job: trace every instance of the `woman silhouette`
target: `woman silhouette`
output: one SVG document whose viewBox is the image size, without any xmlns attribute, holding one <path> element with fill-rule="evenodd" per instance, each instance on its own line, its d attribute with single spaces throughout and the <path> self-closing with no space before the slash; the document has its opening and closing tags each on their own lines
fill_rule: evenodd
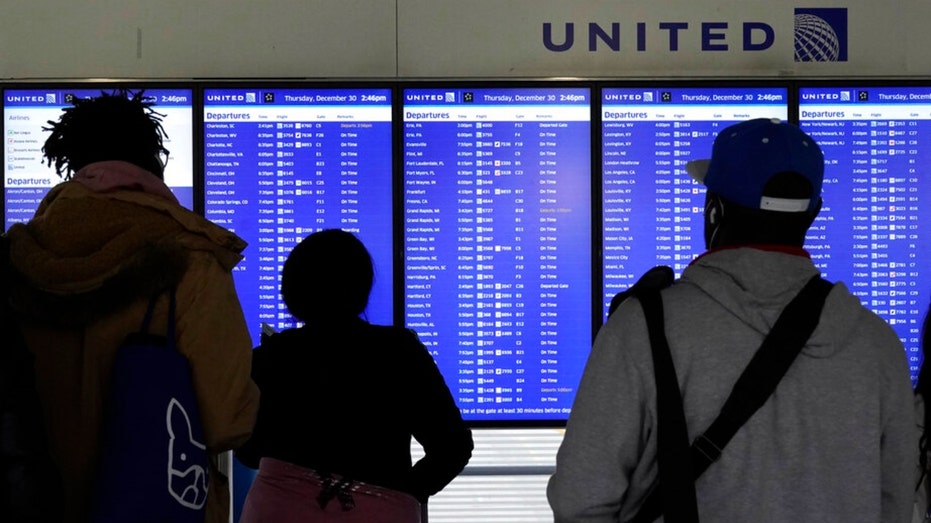
<svg viewBox="0 0 931 523">
<path fill-rule="evenodd" d="M 360 318 L 366 308 L 374 277 L 372 260 L 364 245 L 351 233 L 330 228 L 310 235 L 294 248 L 283 267 L 281 289 L 285 305 L 304 326 L 270 336 L 254 351 L 252 374 L 261 391 L 260 411 L 252 438 L 235 454 L 242 463 L 260 471 L 245 501 L 241 522 L 273 521 L 286 523 L 291 521 L 390 522 L 420 522 L 420 504 L 447 485 L 467 464 L 473 448 L 472 437 L 432 357 L 413 331 L 400 327 L 372 325 Z M 410 453 L 411 436 L 422 445 L 426 455 L 413 465 Z"/>
</svg>

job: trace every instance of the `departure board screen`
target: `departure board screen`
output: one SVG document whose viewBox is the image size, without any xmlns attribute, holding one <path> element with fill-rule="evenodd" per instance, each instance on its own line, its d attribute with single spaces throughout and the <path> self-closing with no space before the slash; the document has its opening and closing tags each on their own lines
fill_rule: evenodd
<svg viewBox="0 0 931 523">
<path fill-rule="evenodd" d="M 806 241 L 806 246 L 828 279 L 843 281 L 864 305 L 883 317 L 897 332 L 905 347 L 913 380 L 917 380 L 921 359 L 920 339 L 922 322 L 929 302 L 930 272 L 925 268 L 931 249 L 931 234 L 926 226 L 931 220 L 931 86 L 846 86 L 842 87 L 802 87 L 799 93 L 799 124 L 822 148 L 826 162 L 822 209 Z"/>
<path fill-rule="evenodd" d="M 4 91 L 5 165 L 4 190 L 4 231 L 14 223 L 25 222 L 31 219 L 40 202 L 52 187 L 62 181 L 53 168 L 43 162 L 42 148 L 50 133 L 41 129 L 61 117 L 63 109 L 71 106 L 74 99 L 101 96 L 101 91 L 112 92 L 111 87 L 85 88 L 74 89 L 57 86 L 35 86 L 28 89 L 8 89 Z M 193 98 L 191 89 L 145 88 L 145 96 L 154 104 L 153 109 L 162 115 L 162 126 L 166 134 L 164 145 L 170 152 L 164 175 L 166 183 L 183 206 L 193 210 Z M 133 92 L 143 88 L 132 87 Z"/>
<path fill-rule="evenodd" d="M 389 88 L 253 88 L 204 89 L 205 216 L 236 233 L 248 242 L 244 260 L 235 269 L 234 278 L 249 328 L 257 344 L 262 323 L 279 330 L 298 326 L 280 299 L 280 275 L 285 259 L 295 245 L 310 234 L 323 229 L 337 228 L 355 233 L 369 250 L 375 267 L 375 280 L 365 317 L 374 324 L 392 324 L 392 94 Z"/>
<path fill-rule="evenodd" d="M 592 340 L 591 147 L 591 94 L 589 88 L 455 88 L 405 89 L 403 93 L 404 311 L 406 324 L 418 332 L 437 362 L 466 421 L 563 421 L 567 418 Z"/>
<path fill-rule="evenodd" d="M 705 189 L 685 172 L 685 165 L 689 160 L 710 158 L 712 144 L 719 131 L 732 124 L 759 117 L 788 119 L 788 90 L 782 87 L 639 87 L 635 88 L 606 88 L 602 90 L 602 134 L 603 318 L 607 315 L 608 307 L 613 296 L 633 285 L 641 275 L 654 266 L 665 265 L 672 267 L 677 276 L 696 256 L 704 251 L 703 216 Z"/>
</svg>

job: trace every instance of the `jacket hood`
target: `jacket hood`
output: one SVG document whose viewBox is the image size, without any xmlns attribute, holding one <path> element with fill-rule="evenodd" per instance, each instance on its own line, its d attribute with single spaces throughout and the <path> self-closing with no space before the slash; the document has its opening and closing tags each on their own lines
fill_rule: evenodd
<svg viewBox="0 0 931 523">
<path fill-rule="evenodd" d="M 230 270 L 240 261 L 245 242 L 232 233 L 187 210 L 159 194 L 140 188 L 121 188 L 108 183 L 105 190 L 97 190 L 78 180 L 58 184 L 44 199 L 32 220 L 26 224 L 14 224 L 7 232 L 11 242 L 11 263 L 15 272 L 14 304 L 24 314 L 63 325 L 79 325 L 109 313 L 142 297 L 148 298 L 177 284 L 185 272 L 190 254 L 196 250 L 212 254 L 225 270 Z"/>
<path fill-rule="evenodd" d="M 159 196 L 166 200 L 177 204 L 178 200 L 167 185 L 159 178 L 151 173 L 131 163 L 123 161 L 104 161 L 89 164 L 74 174 L 73 180 L 86 186 L 94 192 L 101 193 L 124 189 L 140 191 Z"/>
<path fill-rule="evenodd" d="M 809 280 L 821 272 L 807 256 L 747 247 L 710 252 L 694 261 L 683 273 L 681 280 L 697 286 L 725 309 L 751 328 L 764 335 L 768 333 L 785 307 L 801 290 Z M 851 327 L 868 313 L 857 298 L 848 292 L 843 283 L 837 282 L 828 296 L 818 324 L 803 352 L 811 356 L 826 357 L 841 349 L 849 337 L 857 331 Z"/>
</svg>

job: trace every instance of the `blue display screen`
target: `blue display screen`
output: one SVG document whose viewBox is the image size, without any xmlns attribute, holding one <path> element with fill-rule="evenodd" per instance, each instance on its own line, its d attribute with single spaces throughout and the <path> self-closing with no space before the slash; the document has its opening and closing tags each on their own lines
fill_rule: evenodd
<svg viewBox="0 0 931 523">
<path fill-rule="evenodd" d="M 703 226 L 704 188 L 689 177 L 684 168 L 689 160 L 709 158 L 713 142 L 719 131 L 733 123 L 759 117 L 788 119 L 788 95 L 786 87 L 734 87 L 685 88 L 675 87 L 640 87 L 636 88 L 607 88 L 602 90 L 602 115 L 603 294 L 602 313 L 605 318 L 612 296 L 632 286 L 644 272 L 657 265 L 671 265 L 677 276 L 699 254 L 704 251 Z"/>
<path fill-rule="evenodd" d="M 406 324 L 417 332 L 438 363 L 466 421 L 541 421 L 566 419 L 592 342 L 591 94 L 588 88 L 464 88 L 406 89 L 403 93 L 403 134 L 404 312 Z"/>
<path fill-rule="evenodd" d="M 4 183 L 4 229 L 9 228 L 14 223 L 25 222 L 31 219 L 40 202 L 52 187 L 62 181 L 54 169 L 43 162 L 42 148 L 50 132 L 41 129 L 51 121 L 56 121 L 61 117 L 63 109 L 71 106 L 72 99 L 99 96 L 101 91 L 112 92 L 110 87 L 71 89 L 50 86 L 45 88 L 37 86 L 29 89 L 8 89 L 4 91 L 4 124 L 6 139 L 4 143 L 5 170 Z M 145 88 L 145 94 L 154 104 L 154 110 L 162 115 L 162 125 L 166 135 L 163 146 L 171 152 L 165 170 L 165 181 L 183 206 L 193 210 L 193 98 L 191 89 Z M 144 87 L 132 87 L 134 92 Z"/>
<path fill-rule="evenodd" d="M 259 88 L 204 89 L 205 216 L 236 233 L 248 242 L 244 259 L 233 272 L 241 303 L 256 345 L 263 322 L 278 330 L 298 326 L 280 299 L 280 272 L 287 255 L 298 242 L 315 231 L 337 227 L 355 233 L 370 251 L 375 267 L 375 280 L 365 317 L 372 323 L 393 324 L 392 293 L 392 97 L 390 89 L 297 89 Z"/>
<path fill-rule="evenodd" d="M 924 227 L 931 219 L 931 148 L 926 146 L 931 140 L 931 86 L 805 87 L 799 91 L 799 124 L 821 145 L 826 162 L 822 210 L 805 243 L 813 258 L 829 279 L 843 281 L 865 306 L 883 317 L 895 330 L 904 344 L 913 380 L 917 379 L 921 361 L 920 337 L 922 323 L 931 291 L 931 273 L 924 268 L 931 253 L 931 238 Z"/>
</svg>

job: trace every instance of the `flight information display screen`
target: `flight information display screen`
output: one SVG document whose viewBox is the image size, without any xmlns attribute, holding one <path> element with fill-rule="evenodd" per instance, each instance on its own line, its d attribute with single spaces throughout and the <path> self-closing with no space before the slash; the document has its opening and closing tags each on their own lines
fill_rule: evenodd
<svg viewBox="0 0 931 523">
<path fill-rule="evenodd" d="M 864 305 L 883 317 L 898 333 L 904 344 L 914 382 L 921 363 L 920 335 L 922 323 L 929 299 L 930 273 L 926 268 L 931 240 L 926 224 L 931 220 L 931 146 L 931 86 L 845 86 L 841 87 L 802 87 L 799 93 L 799 125 L 818 142 L 823 151 L 826 162 L 822 210 L 805 242 L 813 257 L 828 279 L 843 281 Z"/>
<path fill-rule="evenodd" d="M 236 233 L 248 242 L 244 259 L 235 269 L 234 276 L 246 318 L 256 344 L 263 322 L 277 330 L 297 326 L 280 298 L 280 275 L 285 259 L 295 245 L 310 234 L 323 229 L 338 228 L 355 233 L 368 248 L 375 266 L 375 280 L 365 317 L 374 324 L 392 324 L 392 93 L 389 88 L 301 89 L 255 87 L 204 89 L 205 216 Z"/>
<path fill-rule="evenodd" d="M 101 91 L 112 92 L 110 87 L 87 88 L 37 87 L 26 89 L 5 89 L 4 94 L 4 126 L 7 139 L 4 143 L 5 170 L 4 183 L 4 231 L 14 223 L 25 222 L 31 219 L 40 202 L 52 187 L 62 181 L 53 168 L 43 162 L 42 148 L 50 133 L 41 129 L 48 126 L 48 121 L 56 121 L 61 117 L 63 109 L 71 106 L 73 99 L 100 96 Z M 193 210 L 193 98 L 191 89 L 145 88 L 145 94 L 154 104 L 153 109 L 162 115 L 162 126 L 165 132 L 164 146 L 170 152 L 164 175 L 165 181 L 183 206 Z"/>
<path fill-rule="evenodd" d="M 677 276 L 699 254 L 705 250 L 703 231 L 704 188 L 685 172 L 685 165 L 689 160 L 709 158 L 713 142 L 719 131 L 732 124 L 749 119 L 764 117 L 786 120 L 788 116 L 788 90 L 783 87 L 639 87 L 635 88 L 604 88 L 601 94 L 602 141 L 603 317 L 607 315 L 608 307 L 613 296 L 633 285 L 644 272 L 657 265 L 671 265 Z"/>
<path fill-rule="evenodd" d="M 403 90 L 403 140 L 404 312 L 406 324 L 418 332 L 437 362 L 467 421 L 561 421 L 567 418 L 592 340 L 591 91 L 587 88 L 467 88 L 454 87 Z"/>
</svg>

